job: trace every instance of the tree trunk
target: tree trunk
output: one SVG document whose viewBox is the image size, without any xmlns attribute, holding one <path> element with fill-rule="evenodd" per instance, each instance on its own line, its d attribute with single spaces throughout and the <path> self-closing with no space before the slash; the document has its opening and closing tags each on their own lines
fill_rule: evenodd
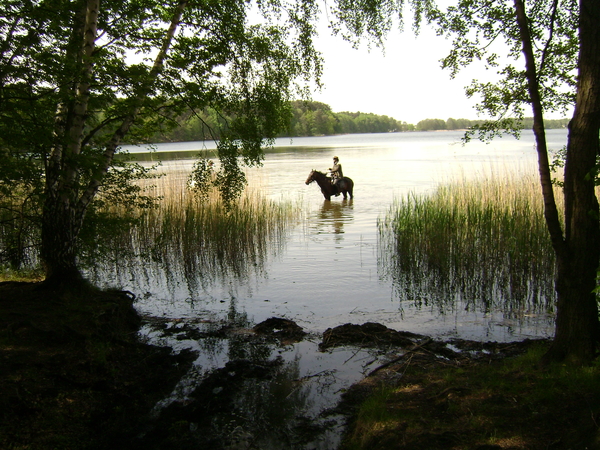
<svg viewBox="0 0 600 450">
<path fill-rule="evenodd" d="M 72 41 L 65 57 L 69 66 L 76 73 L 68 75 L 74 79 L 63 87 L 62 100 L 57 109 L 54 133 L 55 142 L 46 166 L 46 182 L 44 206 L 42 215 L 41 248 L 40 256 L 44 266 L 47 284 L 69 284 L 83 279 L 76 263 L 77 238 L 82 224 L 83 216 L 75 206 L 78 189 L 79 173 L 74 156 L 81 154 L 83 135 L 88 107 L 94 63 L 92 56 L 95 48 L 99 7 L 99 0 L 87 0 L 81 3 L 81 8 L 73 17 Z"/>
<path fill-rule="evenodd" d="M 565 252 L 557 255 L 558 273 L 556 286 L 558 297 L 555 335 L 554 341 L 544 360 L 565 361 L 581 364 L 591 361 L 595 356 L 600 334 L 596 296 L 592 291 L 596 286 L 596 279 L 600 255 L 600 235 L 598 203 L 595 193 L 596 159 L 600 149 L 599 135 L 600 125 L 600 27 L 600 3 L 596 0 L 581 0 L 579 32 L 580 46 L 578 87 L 574 114 L 570 123 L 565 166 Z"/>
<path fill-rule="evenodd" d="M 594 185 L 596 158 L 599 149 L 598 124 L 597 112 L 592 114 L 590 109 L 597 109 L 600 102 L 600 79 L 596 80 L 595 95 L 585 94 L 579 95 L 575 113 L 569 127 L 569 135 L 565 168 L 565 199 L 566 253 L 558 256 L 558 273 L 556 287 L 558 296 L 556 325 L 554 341 L 545 359 L 558 361 L 567 360 L 577 363 L 585 363 L 594 359 L 597 345 L 600 340 L 600 327 L 596 297 L 594 291 L 600 257 L 600 235 L 597 200 Z M 588 100 L 579 100 L 580 96 L 588 97 Z"/>
<path fill-rule="evenodd" d="M 66 285 L 81 282 L 83 278 L 78 268 L 76 259 L 77 255 L 77 239 L 81 226 L 82 220 L 78 215 L 70 202 L 64 198 L 54 195 L 47 198 L 44 205 L 42 224 L 42 233 L 41 258 L 44 264 L 45 276 L 45 283 L 52 285 Z"/>
<path fill-rule="evenodd" d="M 131 111 L 125 115 L 121 124 L 106 147 L 102 159 L 96 166 L 87 187 L 81 192 L 78 186 L 81 176 L 74 155 L 81 155 L 85 141 L 83 135 L 85 126 L 94 65 L 93 56 L 97 34 L 97 27 L 99 8 L 99 0 L 86 0 L 85 5 L 85 21 L 74 20 L 74 35 L 83 37 L 80 47 L 74 46 L 76 54 L 66 56 L 81 58 L 79 75 L 70 95 L 74 97 L 72 103 L 59 105 L 55 123 L 55 137 L 56 143 L 49 158 L 46 170 L 46 183 L 44 207 L 42 219 L 41 250 L 41 258 L 45 269 L 46 283 L 64 285 L 84 281 L 77 265 L 78 238 L 88 206 L 93 200 L 112 161 L 116 150 L 136 119 L 147 96 L 152 90 L 154 83 L 159 76 L 184 12 L 188 4 L 187 0 L 181 0 L 175 8 L 169 29 L 166 31 L 161 48 L 157 55 L 148 77 L 140 86 Z"/>
<path fill-rule="evenodd" d="M 594 357 L 600 334 L 600 324 L 594 291 L 600 255 L 600 234 L 598 204 L 595 194 L 595 174 L 596 160 L 599 150 L 600 106 L 600 33 L 597 25 L 600 20 L 600 4 L 595 0 L 580 0 L 580 49 L 579 74 L 575 112 L 570 124 L 565 167 L 565 231 L 563 236 L 552 189 L 545 136 L 542 105 L 537 71 L 525 8 L 523 0 L 515 0 L 515 10 L 526 63 L 526 73 L 534 118 L 534 130 L 537 145 L 539 170 L 545 209 L 545 218 L 557 259 L 557 310 L 554 341 L 543 361 L 567 361 L 577 364 L 589 363 Z"/>
</svg>

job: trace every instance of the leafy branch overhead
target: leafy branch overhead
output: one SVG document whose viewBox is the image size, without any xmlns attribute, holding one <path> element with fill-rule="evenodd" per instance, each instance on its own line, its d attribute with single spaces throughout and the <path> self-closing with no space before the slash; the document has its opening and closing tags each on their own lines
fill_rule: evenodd
<svg viewBox="0 0 600 450">
<path fill-rule="evenodd" d="M 513 2 L 490 2 L 482 0 L 463 0 L 445 10 L 432 14 L 432 20 L 436 26 L 438 34 L 452 40 L 452 49 L 442 61 L 442 68 L 448 69 L 452 76 L 472 65 L 482 65 L 487 71 L 491 80 L 473 80 L 466 90 L 466 96 L 478 98 L 476 109 L 483 114 L 491 117 L 492 121 L 478 127 L 481 138 L 488 139 L 505 130 L 517 135 L 523 125 L 522 118 L 530 112 L 531 99 L 528 89 L 527 69 L 524 64 L 522 42 L 518 25 L 515 19 L 515 8 Z M 579 6 L 575 0 L 543 0 L 527 3 L 528 24 L 536 59 L 536 77 L 539 84 L 543 108 L 546 113 L 557 113 L 562 117 L 574 106 L 577 77 L 578 31 Z"/>
<path fill-rule="evenodd" d="M 217 180 L 225 200 L 234 200 L 245 184 L 242 167 L 262 163 L 262 147 L 286 127 L 291 116 L 290 100 L 308 95 L 311 84 L 319 87 L 323 61 L 314 43 L 319 19 L 329 16 L 339 30 L 346 28 L 379 41 L 389 26 L 380 13 L 397 7 L 403 3 L 390 0 L 369 1 L 357 7 L 350 2 L 290 1 L 269 0 L 253 1 L 145 0 L 123 0 L 107 2 L 96 0 L 39 0 L 34 1 L 6 0 L 0 9 L 0 150 L 3 162 L 0 172 L 1 209 L 20 236 L 24 214 L 15 214 L 20 205 L 31 204 L 26 217 L 37 217 L 34 226 L 42 231 L 29 241 L 41 241 L 41 257 L 48 279 L 57 280 L 80 277 L 76 263 L 78 240 L 87 214 L 109 185 L 119 183 L 117 199 L 127 204 L 142 193 L 124 187 L 131 178 L 106 175 L 121 170 L 112 164 L 122 142 L 147 143 L 151 137 L 177 127 L 177 117 L 210 109 L 229 119 L 221 121 L 219 152 L 225 172 Z M 9 254 L 23 254 L 23 244 L 10 245 Z"/>
</svg>

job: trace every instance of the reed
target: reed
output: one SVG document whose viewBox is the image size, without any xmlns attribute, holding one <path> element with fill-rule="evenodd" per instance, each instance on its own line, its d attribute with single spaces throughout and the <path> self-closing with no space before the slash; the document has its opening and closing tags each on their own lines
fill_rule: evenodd
<svg viewBox="0 0 600 450">
<path fill-rule="evenodd" d="M 119 260 L 118 254 L 128 245 L 128 252 L 139 256 L 130 260 L 133 267 L 143 262 L 146 267 L 150 264 L 158 264 L 165 272 L 182 273 L 188 279 L 194 278 L 211 279 L 218 276 L 245 277 L 249 270 L 260 270 L 269 252 L 277 252 L 283 244 L 289 225 L 298 219 L 302 208 L 290 201 L 273 201 L 266 198 L 258 188 L 249 188 L 231 208 L 225 208 L 216 190 L 209 193 L 209 197 L 201 201 L 186 188 L 186 177 L 177 171 L 170 171 L 166 177 L 153 181 L 154 185 L 147 187 L 148 193 L 162 197 L 157 208 L 138 212 L 139 219 L 134 227 L 124 231 L 120 237 L 115 237 L 115 260 Z M 122 210 L 122 214 L 133 212 Z"/>
<path fill-rule="evenodd" d="M 392 279 L 401 298 L 413 300 L 419 304 L 436 303 L 441 306 L 450 307 L 458 300 L 468 307 L 483 309 L 500 308 L 513 313 L 521 313 L 534 309 L 551 309 L 554 298 L 555 257 L 545 225 L 539 183 L 534 176 L 517 177 L 505 175 L 470 181 L 463 179 L 440 186 L 430 195 L 408 195 L 394 203 L 384 218 L 379 220 L 380 256 L 380 269 Z"/>
</svg>

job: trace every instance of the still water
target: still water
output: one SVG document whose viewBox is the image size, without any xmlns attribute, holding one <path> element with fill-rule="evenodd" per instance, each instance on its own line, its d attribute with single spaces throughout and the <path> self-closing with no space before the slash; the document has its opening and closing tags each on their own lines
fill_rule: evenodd
<svg viewBox="0 0 600 450">
<path fill-rule="evenodd" d="M 386 359 L 385 355 L 347 348 L 318 352 L 319 335 L 328 328 L 347 323 L 379 322 L 391 328 L 423 334 L 442 339 L 459 338 L 487 341 L 507 341 L 552 335 L 552 318 L 539 311 L 524 310 L 518 317 L 506 315 L 502 310 L 467 308 L 460 301 L 442 312 L 432 305 L 415 305 L 411 298 L 397 298 L 398 290 L 382 269 L 378 251 L 378 219 L 385 215 L 393 201 L 409 193 L 427 193 L 443 182 L 512 173 L 535 174 L 537 157 L 532 134 L 524 131 L 520 141 L 508 136 L 488 144 L 475 141 L 462 145 L 462 132 L 429 132 L 350 135 L 343 136 L 279 139 L 273 151 L 267 152 L 263 167 L 249 170 L 249 185 L 273 199 L 302 204 L 303 215 L 280 242 L 275 242 L 261 266 L 240 276 L 224 275 L 208 282 L 188 273 L 166 270 L 140 261 L 136 270 L 108 269 L 94 274 L 98 283 L 118 286 L 138 294 L 136 306 L 142 315 L 162 320 L 169 327 L 181 327 L 185 324 L 204 329 L 209 324 L 234 322 L 248 327 L 274 316 L 294 321 L 313 336 L 302 343 L 265 350 L 284 360 L 288 381 L 307 380 L 301 385 L 275 395 L 270 387 L 263 389 L 261 408 L 281 408 L 286 401 L 296 415 L 315 422 L 322 420 L 329 424 L 321 435 L 308 443 L 295 440 L 291 432 L 284 436 L 258 432 L 266 424 L 249 426 L 258 405 L 240 407 L 235 425 L 254 437 L 259 448 L 284 448 L 275 443 L 287 440 L 286 448 L 334 448 L 338 441 L 340 422 L 331 426 L 331 418 L 321 419 L 320 413 L 335 404 L 344 388 Z M 203 340 L 169 337 L 149 325 L 142 333 L 152 342 L 170 346 L 177 351 L 187 348 L 199 352 L 194 371 L 159 408 L 185 397 L 211 371 L 221 367 L 235 357 L 231 341 L 226 339 L 209 346 Z M 353 179 L 355 186 L 353 200 L 343 200 L 341 196 L 325 202 L 316 183 L 307 186 L 304 182 L 312 168 L 325 172 L 331 166 L 333 156 L 339 156 L 345 175 Z M 163 155 L 204 152 L 207 157 L 216 157 L 212 142 L 157 144 L 156 151 Z M 193 165 L 192 159 L 164 160 L 162 169 L 182 180 Z M 566 143 L 566 130 L 551 130 L 548 137 L 550 149 L 558 150 Z M 131 153 L 144 151 L 132 146 Z"/>
</svg>

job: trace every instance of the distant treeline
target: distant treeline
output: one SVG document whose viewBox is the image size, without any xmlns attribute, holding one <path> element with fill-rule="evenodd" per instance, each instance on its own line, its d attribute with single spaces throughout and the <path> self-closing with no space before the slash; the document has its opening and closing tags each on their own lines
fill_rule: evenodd
<svg viewBox="0 0 600 450">
<path fill-rule="evenodd" d="M 292 117 L 288 129 L 281 133 L 282 137 L 316 136 L 342 134 L 423 131 L 454 130 L 467 129 L 484 121 L 480 120 L 458 119 L 450 118 L 446 120 L 438 119 L 426 119 L 419 122 L 415 125 L 393 119 L 389 116 L 358 112 L 333 112 L 330 106 L 321 102 L 309 101 L 295 101 L 291 103 Z M 177 142 L 218 139 L 220 136 L 219 129 L 227 124 L 228 118 L 211 110 L 206 110 L 197 114 L 182 116 L 176 121 L 180 124 L 167 134 L 154 137 L 154 142 Z M 546 128 L 563 128 L 567 126 L 568 119 L 546 120 Z M 532 128 L 533 119 L 525 119 L 525 128 Z"/>
<path fill-rule="evenodd" d="M 456 130 L 467 129 L 485 122 L 484 120 L 455 119 L 450 118 L 446 120 L 438 119 L 425 119 L 417 123 L 413 130 L 420 131 Z M 546 129 L 566 128 L 570 119 L 546 119 L 544 122 Z M 533 118 L 524 118 L 523 123 L 523 129 L 532 129 L 533 125 Z"/>
<path fill-rule="evenodd" d="M 415 126 L 404 122 L 398 121 L 388 116 L 369 113 L 355 112 L 342 112 L 334 113 L 329 105 L 319 102 L 296 101 L 292 103 L 293 115 L 288 132 L 283 135 L 293 137 L 361 133 L 375 133 L 390 132 L 413 131 Z"/>
</svg>

